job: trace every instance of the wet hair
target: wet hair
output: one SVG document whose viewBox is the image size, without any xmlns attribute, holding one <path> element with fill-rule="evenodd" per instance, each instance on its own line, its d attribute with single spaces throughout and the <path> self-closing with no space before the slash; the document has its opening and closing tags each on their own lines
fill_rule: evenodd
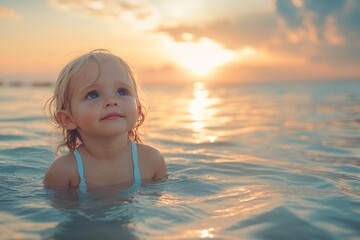
<svg viewBox="0 0 360 240">
<path fill-rule="evenodd" d="M 119 57 L 104 49 L 97 49 L 80 56 L 74 59 L 70 62 L 61 70 L 57 79 L 53 96 L 47 101 L 45 106 L 48 108 L 51 119 L 61 133 L 62 137 L 59 141 L 57 147 L 57 153 L 59 153 L 61 148 L 65 147 L 72 151 L 82 143 L 82 140 L 80 135 L 76 129 L 73 130 L 65 129 L 62 125 L 58 118 L 59 111 L 67 111 L 71 114 L 71 93 L 70 84 L 78 80 L 85 71 L 90 62 L 94 62 L 98 64 L 100 71 L 100 65 L 107 60 L 115 60 L 126 69 L 129 79 L 133 82 L 136 101 L 139 108 L 139 112 L 137 120 L 133 128 L 128 133 L 128 138 L 136 142 L 141 143 L 140 135 L 138 130 L 145 120 L 145 109 L 140 100 L 134 75 L 129 65 Z"/>
</svg>

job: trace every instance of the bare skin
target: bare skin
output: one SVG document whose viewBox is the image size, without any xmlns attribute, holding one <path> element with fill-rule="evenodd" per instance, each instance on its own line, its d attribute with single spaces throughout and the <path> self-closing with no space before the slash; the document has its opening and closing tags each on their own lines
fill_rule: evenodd
<svg viewBox="0 0 360 240">
<path fill-rule="evenodd" d="M 130 186 L 133 182 L 133 165 L 131 157 L 131 148 L 129 144 L 126 150 L 127 153 L 120 158 L 118 157 L 98 160 L 91 156 L 84 146 L 79 147 L 79 153 L 83 156 L 84 166 L 84 174 L 86 177 L 87 185 L 90 187 L 98 187 L 112 185 L 117 185 Z M 80 178 L 78 174 L 76 160 L 73 154 L 69 153 L 58 158 L 51 164 L 45 175 L 44 182 L 47 186 L 56 186 L 63 187 L 67 186 L 72 187 L 78 187 L 80 182 Z M 139 167 L 143 183 L 159 180 L 163 178 L 167 175 L 166 165 L 164 159 L 156 149 L 146 145 L 137 144 Z"/>
</svg>

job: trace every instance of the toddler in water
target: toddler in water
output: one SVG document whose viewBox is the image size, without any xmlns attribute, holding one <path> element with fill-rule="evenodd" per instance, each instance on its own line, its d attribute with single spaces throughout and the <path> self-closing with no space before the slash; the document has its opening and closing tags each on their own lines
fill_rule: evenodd
<svg viewBox="0 0 360 240">
<path fill-rule="evenodd" d="M 57 80 L 54 96 L 49 99 L 48 103 L 52 119 L 62 132 L 63 140 L 57 148 L 65 147 L 69 148 L 69 153 L 61 156 L 52 163 L 45 174 L 44 183 L 48 186 L 60 186 L 79 187 L 81 191 L 93 187 L 118 186 L 128 187 L 164 178 L 167 174 L 167 169 L 163 156 L 155 148 L 142 144 L 137 130 L 145 120 L 144 109 L 139 99 L 136 83 L 130 67 L 120 58 L 105 50 L 95 50 L 73 60 L 62 69 Z"/>
</svg>

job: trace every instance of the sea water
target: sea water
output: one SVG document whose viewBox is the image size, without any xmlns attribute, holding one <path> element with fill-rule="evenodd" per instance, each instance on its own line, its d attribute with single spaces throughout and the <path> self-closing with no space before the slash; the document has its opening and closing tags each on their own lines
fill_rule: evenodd
<svg viewBox="0 0 360 240">
<path fill-rule="evenodd" d="M 104 191 L 80 198 L 76 189 L 45 190 L 42 183 L 44 173 L 54 158 L 54 140 L 52 124 L 45 117 L 43 105 L 52 92 L 52 86 L 20 85 L 0 85 L 0 239 L 199 239 L 203 238 L 232 239 L 360 239 L 360 81 L 338 81 L 334 82 L 314 82 L 218 85 L 201 82 L 173 86 L 143 85 L 143 96 L 148 113 L 143 129 L 145 142 L 158 148 L 164 154 L 168 167 L 169 178 L 160 182 L 145 185 L 131 192 Z"/>
</svg>

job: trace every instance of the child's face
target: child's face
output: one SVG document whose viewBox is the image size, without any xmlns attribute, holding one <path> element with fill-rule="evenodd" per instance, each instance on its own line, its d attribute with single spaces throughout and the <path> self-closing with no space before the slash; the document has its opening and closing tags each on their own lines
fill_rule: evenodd
<svg viewBox="0 0 360 240">
<path fill-rule="evenodd" d="M 72 90 L 71 97 L 71 115 L 74 123 L 82 138 L 91 137 L 112 136 L 116 136 L 120 134 L 125 134 L 132 129 L 136 122 L 138 115 L 138 110 L 134 86 L 133 82 L 129 78 L 127 71 L 123 66 L 113 60 L 106 60 L 101 66 L 100 76 L 98 65 L 94 62 L 89 63 L 80 79 L 73 79 L 71 86 Z"/>
</svg>

